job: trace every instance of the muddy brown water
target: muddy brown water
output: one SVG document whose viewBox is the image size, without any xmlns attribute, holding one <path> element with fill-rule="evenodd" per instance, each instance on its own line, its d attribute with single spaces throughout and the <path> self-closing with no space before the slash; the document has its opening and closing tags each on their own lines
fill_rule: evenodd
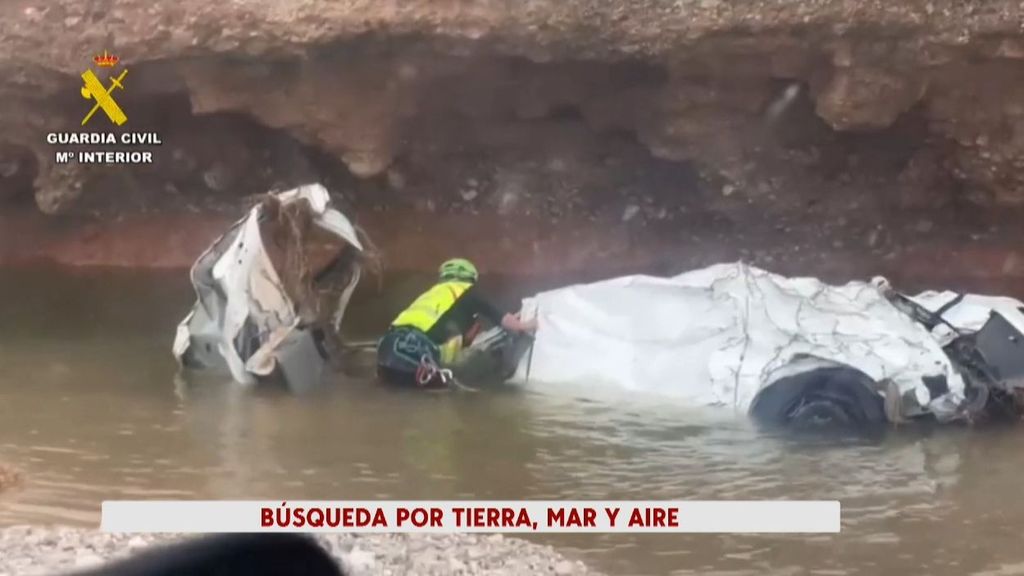
<svg viewBox="0 0 1024 576">
<path fill-rule="evenodd" d="M 377 386 L 369 376 L 369 358 L 355 357 L 349 369 L 310 397 L 241 392 L 221 376 L 178 378 L 169 350 L 174 327 L 193 298 L 182 273 L 0 271 L 0 462 L 14 463 L 24 474 L 23 485 L 0 496 L 0 525 L 21 523 L 97 525 L 100 501 L 113 498 L 440 499 L 840 499 L 843 507 L 842 534 L 809 536 L 691 535 L 539 535 L 535 537 L 612 574 L 1024 574 L 1022 475 L 1024 471 L 1024 430 L 1009 428 L 983 430 L 949 429 L 905 431 L 872 443 L 765 436 L 729 414 L 688 410 L 643 398 L 590 397 L 578 391 L 511 391 L 496 394 L 430 395 L 398 392 Z M 367 337 L 419 283 L 415 278 L 390 281 L 385 295 L 359 295 L 349 323 L 355 337 Z"/>
</svg>

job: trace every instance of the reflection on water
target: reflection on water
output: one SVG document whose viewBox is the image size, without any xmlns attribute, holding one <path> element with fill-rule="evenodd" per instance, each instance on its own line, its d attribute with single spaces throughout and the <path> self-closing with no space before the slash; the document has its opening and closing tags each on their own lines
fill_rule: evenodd
<svg viewBox="0 0 1024 576">
<path fill-rule="evenodd" d="M 24 470 L 26 486 L 0 497 L 0 524 L 24 522 L 95 524 L 102 498 L 433 499 L 477 498 L 500 499 L 841 499 L 844 531 L 839 535 L 804 536 L 686 535 L 578 535 L 535 538 L 578 553 L 594 565 L 617 574 L 1009 574 L 1022 572 L 1017 529 L 1024 524 L 1024 505 L 1018 497 L 1024 446 L 1018 429 L 908 431 L 878 442 L 814 442 L 762 435 L 729 414 L 703 413 L 637 398 L 584 399 L 533 392 L 441 395 L 402 392 L 376 386 L 359 365 L 309 397 L 243 393 L 220 376 L 206 375 L 177 382 L 169 348 L 173 327 L 192 299 L 184 278 L 114 274 L 63 275 L 24 272 L 0 277 L 0 460 Z M 364 332 L 388 319 L 388 295 L 356 302 L 352 324 Z"/>
</svg>

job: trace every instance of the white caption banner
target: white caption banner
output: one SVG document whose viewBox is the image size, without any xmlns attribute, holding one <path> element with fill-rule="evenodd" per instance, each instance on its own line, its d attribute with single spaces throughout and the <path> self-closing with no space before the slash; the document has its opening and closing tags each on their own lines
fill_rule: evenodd
<svg viewBox="0 0 1024 576">
<path fill-rule="evenodd" d="M 108 532 L 143 533 L 316 532 L 383 533 L 652 533 L 839 533 L 842 507 L 838 501 L 287 501 L 107 501 L 102 504 L 101 529 Z"/>
</svg>

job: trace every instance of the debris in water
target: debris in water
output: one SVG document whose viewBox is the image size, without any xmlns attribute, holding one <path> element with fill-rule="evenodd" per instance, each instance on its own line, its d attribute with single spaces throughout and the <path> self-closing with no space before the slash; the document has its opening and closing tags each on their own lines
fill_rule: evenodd
<svg viewBox="0 0 1024 576">
<path fill-rule="evenodd" d="M 316 385 L 326 359 L 323 352 L 338 344 L 338 327 L 367 260 L 365 241 L 345 215 L 331 206 L 330 194 L 318 183 L 267 196 L 198 258 L 190 273 L 198 299 L 189 315 L 179 324 L 172 349 L 181 366 L 203 368 L 226 367 L 237 382 L 248 385 L 267 380 L 281 381 L 294 391 Z"/>
<path fill-rule="evenodd" d="M 625 208 L 622 217 L 622 221 L 626 222 L 630 220 L 636 216 L 640 209 L 638 206 L 631 204 Z"/>
</svg>

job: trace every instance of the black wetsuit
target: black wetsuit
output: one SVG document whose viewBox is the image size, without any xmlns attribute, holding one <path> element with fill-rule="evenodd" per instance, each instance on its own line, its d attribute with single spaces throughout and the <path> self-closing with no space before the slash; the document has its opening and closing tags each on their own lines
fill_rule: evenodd
<svg viewBox="0 0 1024 576">
<path fill-rule="evenodd" d="M 499 325 L 502 320 L 503 314 L 484 297 L 477 286 L 473 285 L 466 290 L 426 333 L 429 339 L 439 346 L 451 338 L 465 333 L 471 328 L 477 317 L 484 317 L 495 325 Z"/>
</svg>

